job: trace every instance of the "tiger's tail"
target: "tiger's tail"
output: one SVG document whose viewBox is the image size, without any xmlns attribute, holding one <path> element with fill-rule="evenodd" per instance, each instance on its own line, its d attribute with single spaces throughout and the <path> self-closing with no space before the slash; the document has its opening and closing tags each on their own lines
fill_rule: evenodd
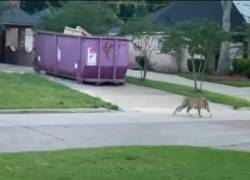
<svg viewBox="0 0 250 180">
<path fill-rule="evenodd" d="M 181 112 L 183 108 L 182 106 L 178 106 L 174 112 L 173 115 L 176 115 L 177 110 L 179 112 Z"/>
</svg>

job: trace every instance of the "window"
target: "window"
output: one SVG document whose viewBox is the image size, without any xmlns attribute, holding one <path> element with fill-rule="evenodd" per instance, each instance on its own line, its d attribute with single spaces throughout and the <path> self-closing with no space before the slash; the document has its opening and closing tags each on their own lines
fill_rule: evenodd
<svg viewBox="0 0 250 180">
<path fill-rule="evenodd" d="M 29 28 L 26 28 L 25 31 L 25 48 L 26 52 L 31 52 L 33 49 L 33 30 Z"/>
</svg>

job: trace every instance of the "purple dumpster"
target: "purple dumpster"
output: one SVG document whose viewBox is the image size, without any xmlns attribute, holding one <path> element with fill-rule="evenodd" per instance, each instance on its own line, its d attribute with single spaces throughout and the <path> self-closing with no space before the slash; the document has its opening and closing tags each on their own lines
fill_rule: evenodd
<svg viewBox="0 0 250 180">
<path fill-rule="evenodd" d="M 119 83 L 124 83 L 128 64 L 129 48 L 129 39 L 114 37 L 97 37 L 95 36 L 87 37 L 50 32 L 39 31 L 36 33 L 35 44 L 35 55 L 34 68 L 37 72 L 44 71 L 51 74 L 67 77 L 75 79 L 79 82 L 95 82 L 99 84 L 104 82 Z"/>
</svg>

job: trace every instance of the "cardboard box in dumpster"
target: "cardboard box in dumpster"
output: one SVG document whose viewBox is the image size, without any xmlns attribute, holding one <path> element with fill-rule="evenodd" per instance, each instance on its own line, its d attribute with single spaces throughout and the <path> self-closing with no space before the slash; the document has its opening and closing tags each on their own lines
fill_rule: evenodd
<svg viewBox="0 0 250 180">
<path fill-rule="evenodd" d="M 93 36 L 81 27 L 79 26 L 78 26 L 74 29 L 75 28 L 65 27 L 64 30 L 64 34 L 76 35 L 89 36 Z"/>
</svg>

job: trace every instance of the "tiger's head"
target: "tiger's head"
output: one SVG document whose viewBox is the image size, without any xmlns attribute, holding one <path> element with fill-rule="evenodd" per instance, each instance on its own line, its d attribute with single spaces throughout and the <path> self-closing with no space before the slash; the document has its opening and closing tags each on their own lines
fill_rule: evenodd
<svg viewBox="0 0 250 180">
<path fill-rule="evenodd" d="M 202 104 L 203 108 L 207 108 L 209 106 L 208 101 L 206 98 L 202 97 Z"/>
</svg>

